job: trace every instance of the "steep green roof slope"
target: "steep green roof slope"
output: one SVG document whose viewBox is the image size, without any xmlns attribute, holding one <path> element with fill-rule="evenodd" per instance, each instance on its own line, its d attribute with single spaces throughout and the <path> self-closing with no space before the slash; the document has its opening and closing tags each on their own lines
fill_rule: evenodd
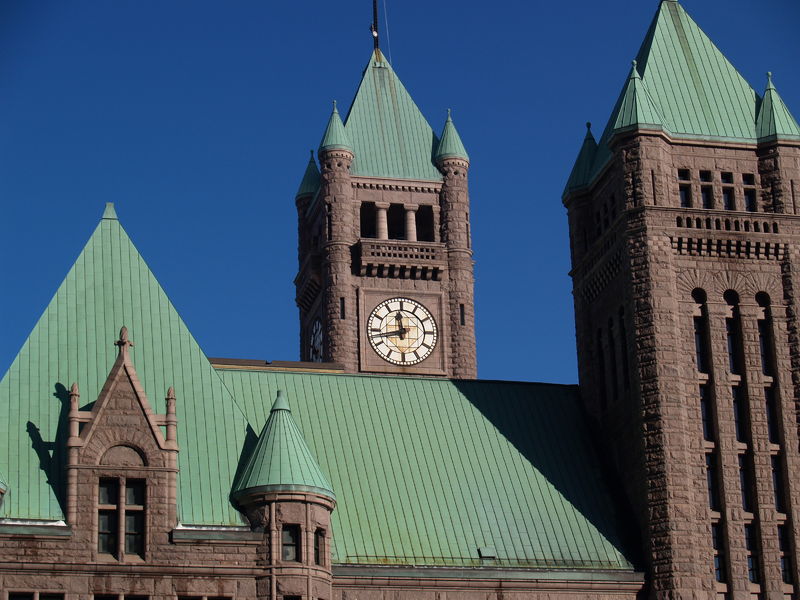
<svg viewBox="0 0 800 600">
<path fill-rule="evenodd" d="M 375 50 L 366 68 L 345 122 L 345 130 L 355 154 L 351 172 L 356 175 L 437 181 L 442 179 L 441 174 L 431 161 L 439 140 L 380 50 Z"/>
<path fill-rule="evenodd" d="M 639 74 L 636 61 L 634 61 L 631 70 L 628 81 L 622 93 L 622 99 L 616 114 L 616 119 L 613 125 L 614 132 L 619 132 L 635 128 L 662 129 L 663 121 Z"/>
<path fill-rule="evenodd" d="M 676 0 L 662 0 L 636 58 L 637 67 L 631 75 L 640 75 L 632 94 L 631 77 L 626 81 L 599 142 L 587 184 L 596 177 L 611 157 L 609 144 L 615 133 L 632 129 L 638 126 L 660 126 L 673 138 L 682 139 L 755 143 L 769 138 L 770 134 L 760 135 L 771 130 L 770 115 L 758 116 L 759 105 L 764 105 L 758 95 Z M 784 128 L 786 138 L 791 139 L 794 119 L 776 93 L 767 91 L 774 94 L 769 106 L 775 106 L 776 127 Z"/>
<path fill-rule="evenodd" d="M 333 559 L 336 563 L 471 566 L 489 565 L 564 568 L 632 569 L 620 543 L 620 528 L 590 440 L 590 435 L 574 387 L 535 384 L 247 371 L 219 369 L 220 374 L 256 429 L 262 426 L 277 389 L 285 390 L 292 402 L 293 415 L 310 448 L 337 493 L 337 507 L 333 514 Z M 479 559 L 478 547 L 494 548 L 498 560 Z"/>
<path fill-rule="evenodd" d="M 663 1 L 639 52 L 637 60 L 642 78 L 657 107 L 667 129 L 675 135 L 751 140 L 755 139 L 755 112 L 757 96 L 753 89 L 692 19 L 677 1 Z"/>
<path fill-rule="evenodd" d="M 300 185 L 296 194 L 296 197 L 315 194 L 319 187 L 320 183 L 320 171 L 314 158 L 313 151 L 311 151 L 311 155 L 305 171 Z"/>
<path fill-rule="evenodd" d="M 759 141 L 770 141 L 778 139 L 786 139 L 800 142 L 800 127 L 789 111 L 776 89 L 772 81 L 772 74 L 768 72 L 768 82 L 766 91 L 760 107 L 756 124 Z"/>
<path fill-rule="evenodd" d="M 291 414 L 291 410 L 283 392 L 279 390 L 275 401 L 255 447 L 233 490 L 234 496 L 241 496 L 244 492 L 287 491 L 303 491 L 328 496 L 335 499 L 331 486 L 310 451 Z"/>
<path fill-rule="evenodd" d="M 592 174 L 593 166 L 598 147 L 597 143 L 591 131 L 591 123 L 587 122 L 587 131 L 579 153 L 569 177 L 563 193 L 564 195 L 573 190 L 580 188 L 589 183 Z"/>
<path fill-rule="evenodd" d="M 130 352 L 149 401 L 156 412 L 165 413 L 165 396 L 169 386 L 174 386 L 177 399 L 179 458 L 179 519 L 186 524 L 241 524 L 241 517 L 227 499 L 246 434 L 248 423 L 119 222 L 111 204 L 0 383 L 0 471 L 6 474 L 9 492 L 0 511 L 0 516 L 30 519 L 58 520 L 63 518 L 65 444 L 67 435 L 66 422 L 71 382 L 78 382 L 83 405 L 94 402 L 117 355 L 114 342 L 122 325 L 126 325 L 135 347 Z"/>
</svg>

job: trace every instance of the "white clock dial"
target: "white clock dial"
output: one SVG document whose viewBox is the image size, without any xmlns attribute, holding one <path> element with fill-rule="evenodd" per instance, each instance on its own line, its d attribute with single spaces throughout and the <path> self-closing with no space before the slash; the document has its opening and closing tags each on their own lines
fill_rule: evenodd
<svg viewBox="0 0 800 600">
<path fill-rule="evenodd" d="M 309 341 L 309 359 L 313 362 L 322 362 L 323 358 L 323 342 L 322 325 L 320 319 L 316 319 L 312 325 Z"/>
<path fill-rule="evenodd" d="M 371 313 L 367 322 L 367 336 L 374 351 L 382 358 L 388 362 L 399 365 L 414 365 L 426 359 L 434 349 L 437 341 L 437 329 L 435 321 L 429 311 L 420 303 L 407 298 L 398 297 L 381 302 Z"/>
</svg>

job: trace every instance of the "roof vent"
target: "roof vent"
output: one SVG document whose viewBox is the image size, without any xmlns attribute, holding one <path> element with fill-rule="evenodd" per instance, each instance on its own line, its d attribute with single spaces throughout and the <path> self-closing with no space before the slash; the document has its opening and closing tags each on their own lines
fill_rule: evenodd
<svg viewBox="0 0 800 600">
<path fill-rule="evenodd" d="M 478 550 L 479 557 L 482 559 L 493 559 L 497 558 L 496 550 L 492 547 L 484 546 L 486 547 L 479 547 Z"/>
</svg>

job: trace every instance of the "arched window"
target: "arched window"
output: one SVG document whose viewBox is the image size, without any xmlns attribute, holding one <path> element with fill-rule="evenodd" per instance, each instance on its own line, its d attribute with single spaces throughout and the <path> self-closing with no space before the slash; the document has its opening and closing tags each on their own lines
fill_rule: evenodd
<svg viewBox="0 0 800 600">
<path fill-rule="evenodd" d="M 734 290 L 728 290 L 723 295 L 724 299 L 728 306 L 728 313 L 725 320 L 728 356 L 729 360 L 729 369 L 732 374 L 740 375 L 742 373 L 743 355 L 741 329 L 741 321 L 739 307 L 739 296 Z"/>
</svg>

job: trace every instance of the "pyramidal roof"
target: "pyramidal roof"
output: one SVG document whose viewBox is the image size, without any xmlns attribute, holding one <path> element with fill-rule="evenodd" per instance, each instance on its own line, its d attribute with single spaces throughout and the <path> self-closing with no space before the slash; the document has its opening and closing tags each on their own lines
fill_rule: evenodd
<svg viewBox="0 0 800 600">
<path fill-rule="evenodd" d="M 448 109 L 448 114 L 441 138 L 436 151 L 434 159 L 436 161 L 448 158 L 462 158 L 468 161 L 469 157 L 458 133 L 453 122 L 450 109 Z"/>
<path fill-rule="evenodd" d="M 233 491 L 234 496 L 240 497 L 246 492 L 293 491 L 309 492 L 335 498 L 331 485 L 314 458 L 300 430 L 292 417 L 289 405 L 282 391 L 278 391 L 276 399 L 254 449 Z"/>
<path fill-rule="evenodd" d="M 320 181 L 320 171 L 314 158 L 313 149 L 300 185 L 296 194 L 296 197 L 315 194 L 319 187 Z"/>
<path fill-rule="evenodd" d="M 639 127 L 658 126 L 674 138 L 755 143 L 762 137 L 757 130 L 758 110 L 761 98 L 676 0 L 662 0 L 636 57 L 636 65 L 625 83 L 600 140 L 586 183 L 595 177 L 611 157 L 609 143 L 614 134 Z M 795 121 L 781 101 L 775 116 L 788 131 L 792 130 L 789 120 Z M 770 131 L 769 117 L 764 117 L 762 130 Z"/>
<path fill-rule="evenodd" d="M 14 493 L 4 500 L 0 515 L 26 519 L 61 520 L 64 514 L 65 415 L 69 408 L 69 387 L 73 381 L 80 385 L 82 402 L 91 403 L 96 400 L 118 355 L 113 343 L 122 325 L 126 326 L 135 345 L 130 351 L 146 394 L 157 413 L 165 413 L 165 391 L 173 385 L 177 399 L 179 458 L 178 512 L 182 524 L 241 524 L 241 517 L 227 498 L 247 431 L 247 421 L 118 220 L 112 204 L 107 206 L 103 217 L 0 382 L 0 470 Z"/>
<path fill-rule="evenodd" d="M 760 141 L 770 141 L 778 139 L 786 139 L 800 141 L 800 126 L 791 114 L 774 86 L 772 79 L 772 73 L 768 73 L 768 83 L 758 114 L 756 125 L 757 135 Z"/>
<path fill-rule="evenodd" d="M 637 69 L 637 62 L 633 61 L 631 71 L 627 82 L 622 94 L 620 104 L 616 114 L 616 119 L 613 125 L 613 129 L 615 133 L 636 128 L 655 129 L 663 129 L 663 122 L 641 78 Z"/>
<path fill-rule="evenodd" d="M 375 49 L 365 70 L 357 92 L 345 121 L 345 130 L 355 155 L 351 171 L 354 175 L 437 181 L 443 178 L 431 159 L 440 142 L 429 124 L 379 49 Z"/>
</svg>

